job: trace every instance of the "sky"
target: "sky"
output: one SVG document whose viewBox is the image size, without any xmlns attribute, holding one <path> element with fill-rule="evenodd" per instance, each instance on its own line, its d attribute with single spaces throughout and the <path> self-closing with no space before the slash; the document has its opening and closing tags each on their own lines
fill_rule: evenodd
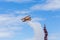
<svg viewBox="0 0 60 40">
<path fill-rule="evenodd" d="M 40 24 L 43 30 L 44 25 L 45 23 L 48 33 L 48 40 L 60 40 L 60 0 L 0 0 L 0 40 L 33 40 L 34 34 L 36 33 L 34 33 L 34 29 L 30 27 L 33 25 L 30 25 L 26 22 L 22 22 L 22 20 L 21 19 L 26 16 L 29 15 L 30 15 L 33 23 L 35 22 L 39 23 L 39 26 Z M 37 29 L 37 31 L 35 31 L 38 35 L 39 33 L 36 32 L 40 29 Z"/>
</svg>

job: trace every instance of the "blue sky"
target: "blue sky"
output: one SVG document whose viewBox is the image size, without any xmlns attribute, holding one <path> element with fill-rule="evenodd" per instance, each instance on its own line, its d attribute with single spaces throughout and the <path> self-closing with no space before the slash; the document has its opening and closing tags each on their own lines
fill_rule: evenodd
<svg viewBox="0 0 60 40">
<path fill-rule="evenodd" d="M 30 15 L 32 19 L 32 21 L 37 22 L 41 24 L 41 25 L 43 29 L 45 23 L 49 34 L 48 39 L 49 40 L 60 40 L 60 30 L 59 32 L 60 28 L 60 0 L 1 0 L 3 1 L 0 0 L 0 40 L 32 40 L 33 36 L 34 36 L 34 32 L 32 28 L 26 23 L 22 22 L 20 19 L 28 15 Z"/>
</svg>

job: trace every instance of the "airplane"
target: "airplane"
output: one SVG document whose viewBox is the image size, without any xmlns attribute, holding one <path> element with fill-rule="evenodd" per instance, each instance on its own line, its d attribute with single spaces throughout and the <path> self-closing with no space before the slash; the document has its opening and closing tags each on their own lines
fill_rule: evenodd
<svg viewBox="0 0 60 40">
<path fill-rule="evenodd" d="M 31 21 L 31 17 L 29 15 L 21 19 L 23 22 L 30 21 Z"/>
</svg>

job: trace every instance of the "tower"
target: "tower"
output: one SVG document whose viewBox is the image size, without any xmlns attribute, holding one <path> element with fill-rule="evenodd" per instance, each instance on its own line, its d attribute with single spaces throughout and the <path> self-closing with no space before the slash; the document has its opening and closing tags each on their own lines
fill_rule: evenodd
<svg viewBox="0 0 60 40">
<path fill-rule="evenodd" d="M 44 26 L 44 32 L 45 36 L 44 34 L 44 40 L 47 40 L 48 33 L 46 27 L 45 23 Z"/>
</svg>

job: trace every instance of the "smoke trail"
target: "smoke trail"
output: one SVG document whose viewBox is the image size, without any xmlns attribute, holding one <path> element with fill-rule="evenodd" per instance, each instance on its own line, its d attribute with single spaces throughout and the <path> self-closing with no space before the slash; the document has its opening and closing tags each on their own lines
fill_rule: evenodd
<svg viewBox="0 0 60 40">
<path fill-rule="evenodd" d="M 29 23 L 27 24 L 31 26 L 34 32 L 34 40 L 44 40 L 44 33 L 40 23 L 36 22 L 35 22 L 30 21 L 26 23 Z"/>
</svg>

